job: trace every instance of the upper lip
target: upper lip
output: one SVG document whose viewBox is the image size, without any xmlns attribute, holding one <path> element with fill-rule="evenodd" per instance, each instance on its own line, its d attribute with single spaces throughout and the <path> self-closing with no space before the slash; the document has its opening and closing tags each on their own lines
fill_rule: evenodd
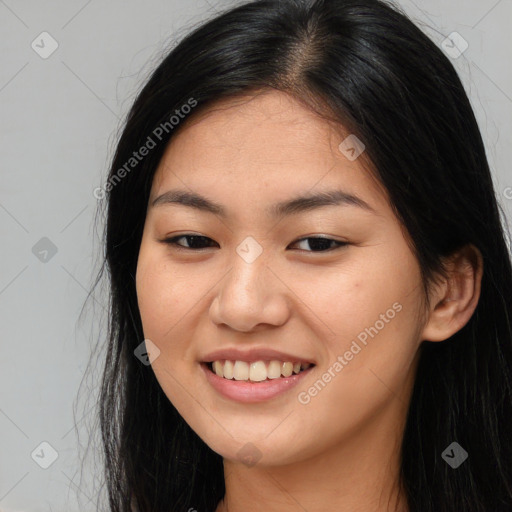
<svg viewBox="0 0 512 512">
<path fill-rule="evenodd" d="M 295 362 L 315 364 L 313 360 L 295 355 L 266 348 L 256 348 L 248 350 L 242 350 L 234 348 L 227 348 L 225 349 L 220 349 L 210 352 L 203 357 L 203 362 L 211 362 L 219 360 L 226 360 L 251 362 L 265 360 L 276 360 L 284 362 Z"/>
</svg>

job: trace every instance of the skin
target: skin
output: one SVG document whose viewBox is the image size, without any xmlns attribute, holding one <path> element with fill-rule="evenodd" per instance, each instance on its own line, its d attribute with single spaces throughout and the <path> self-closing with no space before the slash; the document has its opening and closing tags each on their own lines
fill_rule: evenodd
<svg viewBox="0 0 512 512">
<path fill-rule="evenodd" d="M 154 177 L 149 204 L 158 195 L 175 188 L 193 191 L 225 206 L 228 218 L 174 204 L 148 207 L 136 274 L 137 295 L 145 335 L 161 352 L 151 364 L 162 389 L 192 429 L 223 459 L 227 492 L 216 512 L 297 511 L 407 511 L 403 493 L 397 484 L 400 446 L 422 340 L 443 341 L 465 325 L 476 307 L 480 291 L 481 257 L 473 247 L 461 252 L 451 267 L 455 276 L 432 288 L 430 309 L 425 304 L 418 265 L 384 191 L 366 169 L 362 156 L 351 162 L 337 147 L 347 134 L 337 126 L 321 118 L 282 92 L 268 91 L 255 96 L 224 100 L 212 109 L 188 119 L 169 144 Z M 298 386 L 266 402 L 245 405 L 220 396 L 207 381 L 198 363 L 209 350 L 234 347 L 245 349 L 269 347 L 316 361 L 316 366 Z M 341 188 L 365 200 L 377 213 L 352 206 L 326 206 L 277 220 L 266 217 L 264 208 L 302 193 Z M 347 351 L 360 332 L 374 325 L 396 302 L 402 307 L 362 348 L 307 404 L 298 402 L 298 393 L 306 391 Z M 189 233 L 210 238 L 210 246 L 199 250 L 178 250 L 160 240 Z M 235 249 L 249 235 L 259 243 L 263 251 L 251 264 L 240 257 Z M 321 252 L 303 238 L 322 236 L 350 244 Z M 255 446 L 256 465 L 243 464 L 237 452 L 249 442 Z M 189 238 L 178 240 L 186 248 Z"/>
</svg>

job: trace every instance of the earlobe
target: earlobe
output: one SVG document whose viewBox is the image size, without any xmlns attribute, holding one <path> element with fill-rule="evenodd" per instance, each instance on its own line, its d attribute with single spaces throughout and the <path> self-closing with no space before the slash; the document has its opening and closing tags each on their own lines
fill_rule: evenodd
<svg viewBox="0 0 512 512">
<path fill-rule="evenodd" d="M 433 342 L 446 340 L 465 326 L 472 316 L 478 304 L 480 296 L 483 271 L 483 258 L 480 251 L 474 245 L 470 244 L 465 246 L 449 257 L 446 265 L 448 272 L 448 278 L 443 281 L 442 285 L 437 287 L 431 298 L 431 308 L 428 312 L 427 320 L 420 339 Z"/>
</svg>

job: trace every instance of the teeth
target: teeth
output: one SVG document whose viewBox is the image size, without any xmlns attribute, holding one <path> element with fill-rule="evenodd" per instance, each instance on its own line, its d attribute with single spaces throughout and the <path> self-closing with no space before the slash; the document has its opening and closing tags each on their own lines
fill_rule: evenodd
<svg viewBox="0 0 512 512">
<path fill-rule="evenodd" d="M 261 360 L 249 363 L 243 361 L 217 360 L 212 363 L 212 370 L 218 376 L 231 380 L 259 382 L 269 379 L 274 379 L 282 377 L 289 377 L 293 374 L 298 374 L 300 371 L 308 369 L 311 365 L 310 363 L 304 363 L 273 360 L 265 362 Z"/>
<path fill-rule="evenodd" d="M 227 360 L 226 362 L 225 360 L 223 371 L 223 375 L 220 375 L 221 377 L 224 376 L 224 378 L 229 379 L 233 379 L 234 375 L 234 365 L 232 361 Z M 219 360 L 217 361 L 222 368 L 222 365 Z"/>
<path fill-rule="evenodd" d="M 213 364 L 213 369 L 216 374 L 221 377 L 223 377 L 223 370 L 222 363 L 219 361 L 215 361 Z"/>
<path fill-rule="evenodd" d="M 267 370 L 267 375 L 269 379 L 275 379 L 281 377 L 281 364 L 279 361 L 273 360 L 269 363 Z"/>
<path fill-rule="evenodd" d="M 247 362 L 243 361 L 236 361 L 234 364 L 233 373 L 234 379 L 237 380 L 248 380 L 249 376 L 249 366 Z"/>
<path fill-rule="evenodd" d="M 259 382 L 267 379 L 267 371 L 265 363 L 262 361 L 258 361 L 250 364 L 249 376 L 249 380 Z"/>
<path fill-rule="evenodd" d="M 288 377 L 292 375 L 293 371 L 293 363 L 289 362 L 283 362 L 282 365 L 281 369 L 281 373 L 284 377 Z"/>
</svg>

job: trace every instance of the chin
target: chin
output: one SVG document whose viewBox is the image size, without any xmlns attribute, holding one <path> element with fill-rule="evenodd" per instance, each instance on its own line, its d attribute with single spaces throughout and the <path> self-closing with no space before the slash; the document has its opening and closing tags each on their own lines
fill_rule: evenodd
<svg viewBox="0 0 512 512">
<path fill-rule="evenodd" d="M 221 455 L 224 459 L 251 467 L 257 465 L 261 467 L 270 467 L 281 466 L 300 462 L 313 455 L 315 451 L 314 440 L 312 440 L 312 444 L 308 449 L 307 441 L 300 432 L 293 433 L 283 432 L 279 435 L 271 429 L 264 429 L 260 432 L 250 436 L 245 432 L 229 431 L 233 437 L 223 431 L 223 435 L 212 434 L 211 429 L 207 432 L 197 432 L 202 440 L 215 452 Z M 293 440 L 301 437 L 301 444 Z"/>
</svg>

